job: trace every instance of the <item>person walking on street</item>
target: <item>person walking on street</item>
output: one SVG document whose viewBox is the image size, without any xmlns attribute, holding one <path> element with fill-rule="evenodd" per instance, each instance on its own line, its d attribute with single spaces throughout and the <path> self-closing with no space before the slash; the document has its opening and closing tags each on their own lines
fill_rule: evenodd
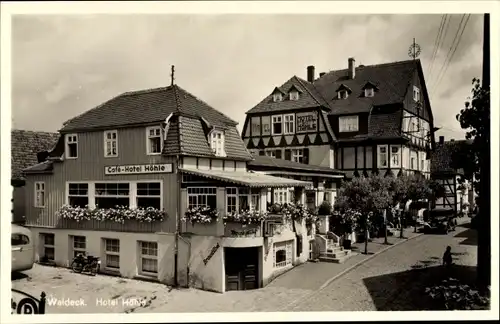
<svg viewBox="0 0 500 324">
<path fill-rule="evenodd" d="M 445 253 L 444 251 L 443 260 L 443 264 L 447 269 L 451 268 L 452 262 L 451 246 L 447 246 Z"/>
</svg>

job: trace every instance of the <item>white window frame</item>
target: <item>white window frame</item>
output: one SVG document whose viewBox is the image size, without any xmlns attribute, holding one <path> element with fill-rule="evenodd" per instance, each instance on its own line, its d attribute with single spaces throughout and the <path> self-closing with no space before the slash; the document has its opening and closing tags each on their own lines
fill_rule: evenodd
<svg viewBox="0 0 500 324">
<path fill-rule="evenodd" d="M 66 187 L 67 188 L 66 193 L 66 204 L 70 205 L 70 197 L 87 197 L 87 205 L 90 206 L 90 188 L 91 184 L 87 182 L 67 182 Z M 70 194 L 70 186 L 73 185 L 84 185 L 86 184 L 87 186 L 87 195 L 79 194 Z"/>
<path fill-rule="evenodd" d="M 292 201 L 294 194 L 294 190 L 291 188 L 275 188 L 274 191 L 274 203 L 282 204 L 287 203 L 292 203 Z"/>
<path fill-rule="evenodd" d="M 40 233 L 42 234 L 43 244 L 43 256 L 48 258 L 47 259 L 50 261 L 54 261 L 55 259 L 55 234 L 53 233 Z M 52 249 L 54 257 L 51 259 L 50 260 L 47 256 L 46 250 L 48 249 Z M 46 242 L 46 238 L 51 236 L 52 238 L 53 236 L 53 244 L 47 244 Z"/>
<path fill-rule="evenodd" d="M 80 235 L 71 235 L 71 239 L 72 255 L 73 258 L 76 257 L 76 252 L 79 254 L 83 254 L 85 257 L 87 254 L 87 245 L 86 236 Z M 84 239 L 83 242 L 84 243 L 85 247 L 83 248 L 79 247 L 75 247 L 76 240 L 75 239 L 78 238 L 82 238 Z M 78 242 L 81 243 L 83 243 L 82 242 Z"/>
<path fill-rule="evenodd" d="M 348 94 L 349 95 L 347 90 L 341 90 L 337 92 L 338 98 L 339 99 L 344 100 L 348 98 Z"/>
<path fill-rule="evenodd" d="M 291 265 L 293 260 L 293 241 L 286 241 L 282 242 L 278 242 L 273 244 L 273 268 L 282 268 Z M 285 261 L 282 261 L 277 263 L 276 260 L 276 253 L 282 250 L 286 251 L 285 252 Z"/>
<path fill-rule="evenodd" d="M 401 167 L 401 148 L 398 146 L 393 146 L 395 145 L 391 146 L 390 147 L 390 164 L 391 168 L 397 167 Z M 393 157 L 396 156 L 397 158 L 397 163 L 393 163 Z M 393 152 L 393 148 L 397 150 L 397 152 Z"/>
<path fill-rule="evenodd" d="M 78 157 L 78 135 L 76 134 L 66 134 L 65 137 L 65 158 L 68 159 L 77 159 Z M 76 156 L 71 156 L 69 155 L 70 153 L 69 145 L 76 145 Z"/>
<path fill-rule="evenodd" d="M 420 90 L 417 86 L 413 86 L 413 99 L 415 102 L 419 102 L 420 100 Z"/>
<path fill-rule="evenodd" d="M 45 208 L 45 182 L 38 181 L 34 183 L 34 207 L 39 208 Z"/>
<path fill-rule="evenodd" d="M 104 262 L 104 266 L 106 270 L 117 271 L 119 271 L 120 267 L 120 240 L 115 238 L 103 238 L 104 250 L 104 254 L 105 258 Z M 108 265 L 108 256 L 117 256 L 118 258 L 118 265 L 117 267 L 111 266 Z M 109 250 L 108 249 L 108 241 L 111 243 L 117 242 L 117 251 Z"/>
<path fill-rule="evenodd" d="M 410 169 L 413 170 L 418 170 L 419 161 L 418 160 L 418 155 L 415 151 L 411 151 L 410 149 Z"/>
<path fill-rule="evenodd" d="M 359 131 L 359 116 L 357 115 L 353 115 L 349 116 L 340 116 L 339 119 L 339 132 L 355 132 Z"/>
<path fill-rule="evenodd" d="M 134 204 L 130 203 L 133 207 L 134 208 L 139 208 L 139 206 L 138 202 L 139 198 L 159 198 L 160 202 L 160 210 L 163 210 L 163 183 L 162 181 L 152 180 L 144 180 L 139 181 L 135 181 L 133 187 L 131 184 L 131 188 L 135 191 L 130 196 L 131 198 L 134 202 Z M 138 191 L 138 185 L 141 184 L 146 184 L 144 183 L 152 184 L 150 183 L 155 183 L 159 184 L 159 188 L 160 192 L 159 195 L 150 195 L 152 194 L 144 195 L 140 195 Z"/>
<path fill-rule="evenodd" d="M 271 157 L 276 158 L 276 150 L 267 150 L 269 151 L 265 151 L 266 156 L 267 156 Z"/>
<path fill-rule="evenodd" d="M 283 134 L 287 135 L 288 134 L 294 134 L 295 132 L 295 115 L 293 114 L 285 114 L 283 119 L 284 119 L 283 125 L 284 123 L 284 128 L 283 130 L 282 128 Z"/>
<path fill-rule="evenodd" d="M 283 123 L 283 115 L 273 115 L 271 119 L 271 129 L 272 135 L 282 135 L 284 130 Z M 281 131 L 280 133 L 276 133 L 274 127 L 275 124 L 281 124 Z"/>
<path fill-rule="evenodd" d="M 118 157 L 118 131 L 116 130 L 107 130 L 109 131 L 104 131 L 103 136 L 104 134 L 104 157 Z M 115 146 L 115 154 L 112 153 L 113 149 L 113 143 Z M 108 143 L 110 146 L 110 150 L 108 153 Z M 114 139 L 113 137 L 114 134 Z M 107 137 L 109 136 L 110 138 Z"/>
<path fill-rule="evenodd" d="M 299 92 L 297 91 L 291 91 L 289 94 L 290 100 L 294 100 L 293 101 L 299 100 Z"/>
<path fill-rule="evenodd" d="M 209 133 L 210 145 L 211 148 L 215 155 L 220 157 L 224 157 L 226 156 L 225 149 L 225 135 L 223 131 L 218 130 L 214 130 Z M 220 134 L 220 138 L 216 137 Z"/>
<path fill-rule="evenodd" d="M 162 153 L 164 145 L 163 136 L 163 132 L 162 127 L 158 126 L 151 126 L 146 128 L 146 143 L 147 155 L 159 155 Z M 159 137 L 160 141 L 160 152 L 152 152 L 151 149 L 151 140 Z M 154 131 L 154 135 L 149 134 L 153 129 Z M 158 129 L 159 131 L 159 136 L 157 133 Z"/>
<path fill-rule="evenodd" d="M 378 168 L 388 168 L 389 166 L 389 156 L 388 145 L 378 145 L 377 148 L 377 164 Z M 381 162 L 382 162 L 382 157 L 385 155 L 385 156 L 386 163 L 384 167 Z M 384 150 L 385 148 L 385 153 L 381 152 L 383 148 Z"/>
<path fill-rule="evenodd" d="M 304 153 L 304 149 L 300 148 L 301 149 L 292 149 L 291 154 L 291 159 L 293 162 L 302 163 L 303 163 Z"/>
<path fill-rule="evenodd" d="M 274 93 L 273 96 L 273 101 L 276 102 L 281 102 L 283 99 L 283 97 L 281 93 Z"/>
<path fill-rule="evenodd" d="M 139 257 L 138 259 L 139 263 L 138 268 L 140 276 L 141 275 L 143 275 L 151 277 L 157 277 L 159 272 L 158 265 L 158 243 L 153 241 L 138 241 Z M 144 259 L 153 260 L 156 262 L 156 272 L 149 271 L 143 269 L 143 261 Z M 150 254 L 143 254 L 143 249 L 144 245 L 142 244 L 146 244 L 145 250 L 146 249 L 147 250 L 156 251 L 156 255 Z"/>
<path fill-rule="evenodd" d="M 215 196 L 217 201 L 217 188 L 215 187 L 188 187 L 187 190 L 187 198 L 188 198 L 186 203 L 188 209 L 190 208 L 204 206 L 208 206 L 208 196 Z M 200 196 L 205 196 L 206 198 L 206 204 L 202 204 L 198 201 Z M 196 204 L 191 206 L 190 205 L 189 200 L 190 202 L 190 197 L 196 197 Z M 200 190 L 203 192 L 195 192 L 193 191 L 198 191 L 196 190 Z"/>
<path fill-rule="evenodd" d="M 250 210 L 260 210 L 260 203 L 261 205 L 260 196 L 260 192 L 254 192 L 258 190 L 254 189 L 255 191 L 252 191 L 252 188 L 242 187 L 244 188 L 234 187 L 227 187 L 225 193 L 226 191 L 225 206 L 225 210 L 227 213 L 232 212 L 229 209 L 230 204 L 228 202 L 229 198 L 235 198 L 235 205 L 231 204 L 236 212 L 241 212 L 240 203 L 240 196 L 247 196 L 248 203 Z M 241 189 L 248 190 L 248 193 L 241 193 Z M 255 201 L 255 200 L 257 200 L 257 207 Z"/>
<path fill-rule="evenodd" d="M 96 204 L 96 198 L 128 198 L 129 202 L 128 204 L 128 208 L 133 208 L 132 203 L 133 202 L 132 197 L 132 193 L 135 189 L 136 188 L 132 188 L 131 182 L 125 181 L 96 181 L 93 183 L 94 187 L 94 207 Z M 128 184 L 128 195 L 122 195 L 118 194 L 116 195 L 102 194 L 98 194 L 96 188 L 95 184 L 101 184 L 101 183 L 106 185 L 113 184 Z"/>
<path fill-rule="evenodd" d="M 364 90 L 365 96 L 366 97 L 374 97 L 374 92 L 375 92 L 373 88 L 367 88 Z"/>
</svg>

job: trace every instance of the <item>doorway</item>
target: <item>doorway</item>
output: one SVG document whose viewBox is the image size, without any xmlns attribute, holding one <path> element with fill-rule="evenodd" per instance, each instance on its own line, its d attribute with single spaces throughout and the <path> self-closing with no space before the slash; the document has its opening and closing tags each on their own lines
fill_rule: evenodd
<svg viewBox="0 0 500 324">
<path fill-rule="evenodd" d="M 226 291 L 237 290 L 250 290 L 259 288 L 259 247 L 241 248 L 228 248 L 224 248 L 225 267 Z"/>
</svg>

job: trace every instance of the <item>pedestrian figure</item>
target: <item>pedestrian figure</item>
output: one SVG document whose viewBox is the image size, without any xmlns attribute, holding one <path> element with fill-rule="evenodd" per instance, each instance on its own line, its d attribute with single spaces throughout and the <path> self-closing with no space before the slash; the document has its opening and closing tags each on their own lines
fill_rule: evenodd
<svg viewBox="0 0 500 324">
<path fill-rule="evenodd" d="M 445 253 L 444 251 L 443 260 L 443 265 L 447 267 L 445 268 L 450 268 L 452 264 L 452 260 L 451 247 L 449 246 L 447 246 Z"/>
</svg>

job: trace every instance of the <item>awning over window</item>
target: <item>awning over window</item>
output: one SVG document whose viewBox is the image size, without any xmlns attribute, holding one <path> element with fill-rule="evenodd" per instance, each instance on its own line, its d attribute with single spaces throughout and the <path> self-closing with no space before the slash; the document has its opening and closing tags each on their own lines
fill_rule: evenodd
<svg viewBox="0 0 500 324">
<path fill-rule="evenodd" d="M 259 173 L 249 172 L 233 172 L 213 170 L 183 169 L 179 169 L 179 171 L 185 174 L 190 174 L 221 181 L 240 185 L 250 187 L 260 188 L 271 187 L 311 187 L 313 186 L 312 182 L 289 179 L 272 176 Z"/>
</svg>

